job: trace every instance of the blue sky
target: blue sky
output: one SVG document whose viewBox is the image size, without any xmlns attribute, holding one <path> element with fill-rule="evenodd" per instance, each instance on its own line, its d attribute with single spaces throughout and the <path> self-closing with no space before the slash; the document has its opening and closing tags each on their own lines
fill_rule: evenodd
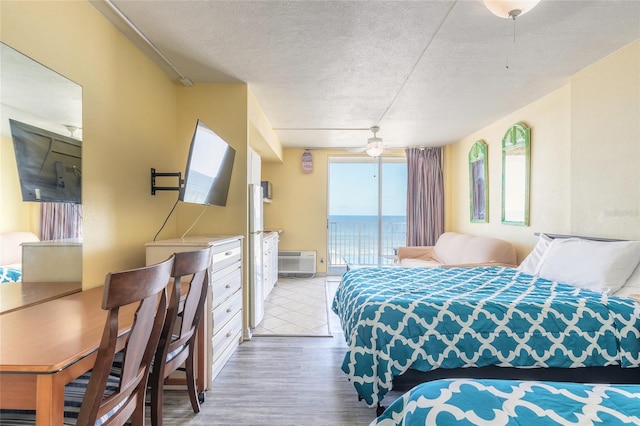
<svg viewBox="0 0 640 426">
<path fill-rule="evenodd" d="M 329 215 L 378 215 L 378 163 L 348 163 L 338 162 L 329 164 Z M 407 178 L 406 163 L 383 163 L 383 216 L 406 216 L 406 182 Z"/>
</svg>

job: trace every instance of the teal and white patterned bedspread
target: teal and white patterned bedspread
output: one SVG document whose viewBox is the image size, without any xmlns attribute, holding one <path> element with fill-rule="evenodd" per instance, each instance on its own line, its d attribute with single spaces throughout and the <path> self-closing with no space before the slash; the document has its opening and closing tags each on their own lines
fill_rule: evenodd
<svg viewBox="0 0 640 426">
<path fill-rule="evenodd" d="M 20 269 L 11 267 L 0 267 L 0 283 L 11 282 L 17 282 L 21 281 L 22 274 Z"/>
<path fill-rule="evenodd" d="M 640 385 L 618 385 L 563 383 L 499 380 L 444 379 L 421 384 L 406 393 L 390 405 L 381 416 L 372 422 L 370 426 L 481 425 L 590 425 L 594 424 L 615 425 L 640 425 Z"/>
<path fill-rule="evenodd" d="M 348 347 L 341 367 L 368 406 L 376 406 L 392 388 L 392 379 L 411 368 L 422 372 L 440 368 L 482 367 L 492 365 L 507 367 L 557 367 L 564 368 L 617 365 L 624 367 L 640 366 L 640 306 L 629 299 L 609 296 L 521 273 L 512 268 L 490 267 L 466 268 L 421 268 L 388 267 L 354 269 L 344 274 L 331 307 L 339 317 Z"/>
</svg>

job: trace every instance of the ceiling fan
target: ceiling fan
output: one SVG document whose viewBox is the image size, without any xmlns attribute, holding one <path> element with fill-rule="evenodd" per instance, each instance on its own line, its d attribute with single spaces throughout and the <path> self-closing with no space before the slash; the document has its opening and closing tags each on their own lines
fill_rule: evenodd
<svg viewBox="0 0 640 426">
<path fill-rule="evenodd" d="M 368 139 L 367 145 L 364 150 L 369 156 L 373 157 L 377 157 L 381 155 L 384 150 L 384 146 L 382 138 L 377 137 L 377 133 L 380 129 L 379 126 L 373 126 L 369 129 L 373 132 L 373 137 Z"/>
<path fill-rule="evenodd" d="M 311 130 L 332 131 L 330 130 L 341 131 L 364 131 L 369 130 L 373 133 L 373 137 L 368 138 L 366 146 L 356 146 L 332 147 L 332 149 L 343 149 L 352 153 L 358 153 L 365 152 L 372 157 L 379 157 L 384 151 L 385 147 L 382 138 L 377 137 L 377 133 L 380 129 L 380 127 L 376 125 L 369 128 L 370 129 L 362 128 L 274 128 L 274 130 L 288 130 L 286 131 L 294 130 L 298 131 Z M 306 150 L 323 149 L 327 149 L 320 147 L 307 147 Z"/>
<path fill-rule="evenodd" d="M 373 134 L 373 138 L 368 138 L 366 146 L 354 147 L 348 147 L 342 148 L 347 151 L 353 153 L 358 153 L 365 152 L 371 157 L 379 157 L 383 153 L 385 148 L 383 142 L 382 138 L 377 137 L 376 133 L 380 130 L 379 126 L 373 126 L 369 129 Z"/>
</svg>

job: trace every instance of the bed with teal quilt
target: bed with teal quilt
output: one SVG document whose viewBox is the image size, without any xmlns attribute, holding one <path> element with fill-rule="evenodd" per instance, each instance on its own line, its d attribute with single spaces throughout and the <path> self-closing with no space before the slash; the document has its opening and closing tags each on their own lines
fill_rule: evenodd
<svg viewBox="0 0 640 426">
<path fill-rule="evenodd" d="M 332 304 L 333 311 L 338 315 L 348 348 L 341 367 L 362 399 L 370 406 L 379 406 L 384 397 L 393 388 L 393 380 L 411 369 L 422 372 L 441 371 L 467 371 L 471 367 L 515 367 L 519 369 L 572 369 L 582 367 L 613 367 L 636 378 L 640 369 L 633 368 L 640 366 L 640 306 L 630 299 L 610 296 L 522 273 L 513 268 L 493 267 L 453 268 L 423 268 L 384 267 L 353 269 L 344 274 Z"/>
<path fill-rule="evenodd" d="M 394 401 L 370 426 L 481 425 L 499 426 L 504 425 L 589 425 L 593 424 L 616 425 L 640 425 L 640 385 L 615 385 L 480 379 L 443 379 L 420 384 Z"/>
</svg>

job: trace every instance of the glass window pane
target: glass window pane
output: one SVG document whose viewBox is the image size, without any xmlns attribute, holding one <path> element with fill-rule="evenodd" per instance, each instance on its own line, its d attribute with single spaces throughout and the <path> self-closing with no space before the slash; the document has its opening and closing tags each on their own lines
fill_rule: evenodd
<svg viewBox="0 0 640 426">
<path fill-rule="evenodd" d="M 393 263 L 395 248 L 406 243 L 406 184 L 407 176 L 405 158 L 331 157 L 329 163 L 328 242 L 328 273 L 343 273 L 346 267 L 371 266 Z"/>
</svg>

